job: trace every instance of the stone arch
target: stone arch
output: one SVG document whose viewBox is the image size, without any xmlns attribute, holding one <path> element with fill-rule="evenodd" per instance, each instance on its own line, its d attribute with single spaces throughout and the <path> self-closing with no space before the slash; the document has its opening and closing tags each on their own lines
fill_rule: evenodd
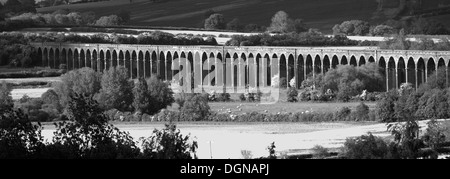
<svg viewBox="0 0 450 179">
<path fill-rule="evenodd" d="M 341 62 L 340 64 L 343 65 L 347 65 L 348 63 L 347 57 L 344 55 L 343 57 L 342 55 Z"/>
<path fill-rule="evenodd" d="M 67 64 L 68 66 L 67 59 L 67 51 L 64 47 L 61 51 L 61 56 L 60 54 L 61 58 L 60 65 L 64 64 L 65 66 L 66 71 L 67 69 Z"/>
<path fill-rule="evenodd" d="M 417 81 L 418 87 L 422 84 L 426 82 L 426 68 L 425 61 L 424 59 L 420 57 L 417 62 L 416 69 L 417 67 Z"/>
<path fill-rule="evenodd" d="M 160 77 L 158 75 L 158 68 L 157 70 L 158 65 L 157 62 L 158 64 L 157 54 L 154 50 L 151 54 L 151 73 L 152 77 L 154 75 L 159 79 Z M 183 59 L 179 60 L 182 62 L 185 60 Z M 185 67 L 185 65 L 182 66 Z"/>
<path fill-rule="evenodd" d="M 138 52 L 137 52 L 134 50 L 133 49 L 131 56 L 130 68 L 131 70 L 131 78 L 133 79 L 138 78 L 137 59 L 138 61 Z"/>
<path fill-rule="evenodd" d="M 334 70 L 337 66 L 337 65 L 341 64 L 339 63 L 339 59 L 338 58 L 335 54 L 332 58 L 331 66 Z"/>
<path fill-rule="evenodd" d="M 372 56 L 370 56 L 368 61 L 370 62 L 368 63 L 374 63 L 375 61 L 374 57 Z"/>
<path fill-rule="evenodd" d="M 50 48 L 49 53 L 49 64 L 50 68 L 55 68 L 55 52 L 53 48 Z"/>
<path fill-rule="evenodd" d="M 166 59 L 166 69 L 167 77 L 167 81 L 172 81 L 173 74 L 172 73 L 172 62 L 173 60 L 172 55 L 170 51 L 168 51 L 166 55 L 167 56 Z"/>
<path fill-rule="evenodd" d="M 187 68 L 191 70 L 190 71 L 188 70 L 186 74 L 187 79 L 188 77 L 188 83 L 190 79 L 190 81 L 191 87 L 190 85 L 191 89 L 191 91 L 194 86 L 193 82 L 195 82 L 191 79 L 193 79 L 193 75 L 192 74 L 194 71 L 194 64 L 193 66 L 194 59 L 194 55 L 193 53 L 189 51 L 187 54 L 187 59 L 186 61 L 190 63 L 186 63 Z"/>
<path fill-rule="evenodd" d="M 316 55 L 314 61 L 314 73 L 318 74 L 322 73 L 322 62 L 319 55 Z"/>
<path fill-rule="evenodd" d="M 61 52 L 59 48 L 56 48 L 54 54 L 55 52 L 54 56 L 55 54 L 54 59 L 54 68 L 59 69 L 59 67 L 61 60 Z"/>
<path fill-rule="evenodd" d="M 108 50 L 107 49 L 105 58 L 104 62 L 105 60 L 104 64 L 106 66 L 102 69 L 105 70 L 109 70 L 111 66 L 112 62 L 112 55 L 110 50 Z"/>
<path fill-rule="evenodd" d="M 202 64 L 202 58 L 199 52 L 197 50 L 194 54 L 194 56 L 191 62 L 192 66 L 193 74 L 191 79 L 193 82 L 194 93 L 201 93 L 203 92 L 202 83 L 203 83 L 202 76 L 202 69 L 203 71 Z"/>
<path fill-rule="evenodd" d="M 355 57 L 356 56 L 351 56 L 350 61 L 350 65 L 357 66 L 357 61 Z"/>
<path fill-rule="evenodd" d="M 445 68 L 446 66 L 445 60 L 443 58 L 439 58 L 438 61 L 437 69 Z"/>
<path fill-rule="evenodd" d="M 305 61 L 306 67 L 306 75 L 308 75 L 304 78 L 306 79 L 310 76 L 313 76 L 313 61 L 311 55 L 307 55 L 306 62 Z"/>
<path fill-rule="evenodd" d="M 396 73 L 396 65 L 395 61 L 393 57 L 390 57 L 387 64 L 388 65 L 387 70 L 388 85 L 388 89 L 392 89 L 396 88 L 397 80 L 395 75 Z"/>
<path fill-rule="evenodd" d="M 99 53 L 95 50 L 93 50 L 92 53 L 92 58 L 87 58 L 90 59 L 90 60 L 86 62 L 87 65 L 86 66 L 93 68 L 95 70 L 97 70 L 99 66 L 99 59 L 101 59 L 101 54 L 97 54 Z"/>
<path fill-rule="evenodd" d="M 203 85 L 206 86 L 211 86 L 215 85 L 215 82 L 213 82 L 214 78 L 211 76 L 214 71 L 216 65 L 215 64 L 215 54 L 212 52 L 211 51 L 208 56 L 208 53 L 209 52 L 203 52 L 201 62 L 202 62 L 201 64 L 203 68 L 202 73 L 202 77 Z"/>
<path fill-rule="evenodd" d="M 366 60 L 364 56 L 361 56 L 358 63 L 358 66 L 361 66 L 366 64 Z"/>
<path fill-rule="evenodd" d="M 279 66 L 280 60 L 277 54 L 274 53 L 272 56 L 271 63 L 271 75 L 272 75 L 270 79 L 272 79 L 275 75 L 279 75 L 278 76 L 280 80 Z"/>
<path fill-rule="evenodd" d="M 144 64 L 145 66 L 144 60 L 145 62 L 144 53 L 144 52 L 140 50 L 139 49 L 137 63 L 138 68 L 136 69 L 138 69 L 138 73 L 137 73 L 139 78 L 146 78 L 145 73 L 145 68 Z"/>
<path fill-rule="evenodd" d="M 247 61 L 246 73 L 247 75 L 246 79 L 248 87 L 248 91 L 253 93 L 256 92 L 257 84 L 257 78 L 258 74 L 256 61 L 254 56 L 253 53 L 249 53 L 246 61 Z"/>
<path fill-rule="evenodd" d="M 162 52 L 160 52 L 159 59 L 159 65 L 160 77 L 161 77 L 160 79 L 164 81 L 167 80 L 167 68 L 166 70 L 167 63 L 165 54 Z"/>
<path fill-rule="evenodd" d="M 287 66 L 287 60 L 284 54 L 283 53 L 280 57 L 280 73 L 279 77 L 280 77 L 279 79 L 280 85 L 282 84 L 286 84 L 287 87 L 287 84 L 289 80 L 288 81 Z M 279 87 L 281 88 L 281 86 Z"/>
<path fill-rule="evenodd" d="M 231 74 L 232 82 L 233 89 L 234 93 L 236 91 L 236 87 L 237 87 L 239 83 L 238 82 L 238 73 L 239 73 L 238 71 L 239 67 L 236 63 L 236 61 L 237 61 L 239 57 L 237 53 L 234 53 L 231 61 L 232 65 L 231 67 L 232 75 Z"/>
<path fill-rule="evenodd" d="M 126 50 L 125 54 L 124 63 L 125 68 L 128 70 L 128 74 L 127 74 L 129 78 L 133 77 L 131 75 L 131 65 L 130 67 L 131 59 L 131 54 L 129 50 Z"/>
<path fill-rule="evenodd" d="M 76 61 L 78 66 L 76 67 L 80 68 L 85 67 L 88 60 L 90 62 L 91 57 L 92 59 L 92 54 L 90 50 L 89 49 L 85 51 L 83 50 L 85 49 L 81 49 L 79 54 L 79 58 Z"/>
<path fill-rule="evenodd" d="M 97 68 L 93 68 L 99 72 L 103 72 L 103 69 L 104 71 L 106 64 L 105 66 L 106 58 L 106 53 L 102 50 L 100 50 L 99 57 L 99 59 L 97 61 Z"/>
<path fill-rule="evenodd" d="M 290 86 L 289 82 L 290 82 L 291 79 L 293 79 L 296 81 L 296 79 L 294 79 L 297 76 L 295 73 L 295 64 L 296 66 L 295 62 L 294 57 L 291 53 L 288 57 L 287 66 L 288 71 L 287 76 L 288 74 L 287 79 L 287 86 L 296 88 L 296 86 Z"/>
<path fill-rule="evenodd" d="M 406 82 L 406 75 L 407 77 L 406 70 L 406 65 L 404 60 L 403 57 L 400 57 L 397 63 L 397 82 L 396 87 L 399 88 L 401 84 Z"/>
<path fill-rule="evenodd" d="M 416 78 L 416 74 L 415 73 L 416 69 L 415 65 L 414 60 L 411 56 L 408 60 L 407 65 L 406 71 L 407 77 L 407 82 L 413 84 L 411 85 L 415 88 L 417 87 L 416 80 L 417 82 Z"/>
<path fill-rule="evenodd" d="M 43 53 L 43 66 L 45 67 L 49 67 L 49 52 L 48 48 L 44 48 Z"/>
<path fill-rule="evenodd" d="M 118 61 L 118 65 L 120 66 L 124 66 L 125 65 L 124 62 L 125 60 L 124 53 L 121 49 L 119 52 Z"/>
<path fill-rule="evenodd" d="M 144 70 L 145 78 L 151 77 L 152 73 L 151 72 L 151 55 L 149 51 L 145 51 L 144 60 Z"/>
<path fill-rule="evenodd" d="M 118 55 L 116 50 L 113 50 L 112 58 L 111 63 L 112 66 L 110 67 L 115 68 L 118 66 Z"/>
<path fill-rule="evenodd" d="M 325 55 L 323 59 L 323 69 L 324 67 L 323 72 L 324 74 L 329 71 L 330 67 L 330 60 L 328 56 L 329 55 Z"/>
<path fill-rule="evenodd" d="M 73 59 L 74 65 L 73 64 L 74 68 L 75 69 L 81 68 L 80 67 L 80 53 L 78 49 L 75 49 L 74 52 L 74 61 Z"/>
<path fill-rule="evenodd" d="M 255 60 L 257 73 L 256 80 L 257 81 L 256 83 L 257 87 L 263 87 L 265 83 L 264 82 L 264 74 L 263 63 L 263 59 L 260 53 L 257 53 Z"/>
<path fill-rule="evenodd" d="M 68 59 L 67 66 L 68 70 L 73 70 L 74 68 L 74 60 L 73 51 L 74 50 L 70 49 L 69 48 L 67 57 Z"/>
<path fill-rule="evenodd" d="M 386 70 L 387 68 L 386 64 L 387 66 L 386 59 L 385 61 L 384 57 L 381 57 L 378 61 L 378 65 L 380 68 L 380 70 L 384 78 L 383 78 L 385 81 L 385 83 L 383 83 L 383 88 L 387 90 L 389 90 L 388 85 L 387 87 L 388 81 L 385 80 L 388 80 L 387 72 Z"/>
<path fill-rule="evenodd" d="M 433 58 L 429 58 L 427 62 L 427 77 L 426 79 L 436 72 L 436 64 L 434 59 Z"/>
<path fill-rule="evenodd" d="M 300 88 L 301 87 L 301 83 L 305 80 L 305 63 L 303 55 L 299 55 L 297 61 L 297 73 L 296 86 L 297 84 L 296 88 Z"/>
<path fill-rule="evenodd" d="M 225 92 L 225 72 L 227 72 L 223 69 L 225 69 L 225 65 L 224 63 L 225 61 L 221 53 L 217 53 L 215 60 L 215 78 L 214 83 L 215 81 L 214 87 L 215 85 L 218 89 L 221 87 L 222 92 Z"/>
<path fill-rule="evenodd" d="M 269 55 L 270 54 L 265 54 L 263 59 L 264 59 L 266 64 L 264 64 L 266 68 L 267 74 L 266 72 L 265 81 L 266 86 L 270 86 L 272 85 L 271 81 L 272 73 L 272 67 L 271 65 L 272 61 Z"/>
</svg>

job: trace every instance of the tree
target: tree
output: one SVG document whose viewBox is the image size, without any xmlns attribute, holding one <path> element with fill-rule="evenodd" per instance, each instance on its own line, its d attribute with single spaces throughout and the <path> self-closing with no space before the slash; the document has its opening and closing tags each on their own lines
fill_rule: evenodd
<svg viewBox="0 0 450 179">
<path fill-rule="evenodd" d="M 54 88 L 60 98 L 60 104 L 65 107 L 67 107 L 69 99 L 69 96 L 75 94 L 73 93 L 82 94 L 88 96 L 93 96 L 100 91 L 101 87 L 101 75 L 90 68 L 85 67 L 80 69 L 68 72 L 61 77 L 61 82 L 55 84 Z"/>
<path fill-rule="evenodd" d="M 240 31 L 244 28 L 243 27 L 241 24 L 239 19 L 238 18 L 234 18 L 233 20 L 228 23 L 227 22 L 226 29 L 229 30 Z"/>
<path fill-rule="evenodd" d="M 151 100 L 149 95 L 148 92 L 148 87 L 147 83 L 144 78 L 139 78 L 139 80 L 137 84 L 135 86 L 132 93 L 134 97 L 133 104 L 134 109 L 139 112 L 142 113 L 149 113 L 153 111 L 149 111 L 150 107 Z"/>
<path fill-rule="evenodd" d="M 346 158 L 351 159 L 385 159 L 389 158 L 389 149 L 388 145 L 384 142 L 382 138 L 376 137 L 370 133 L 367 135 L 363 135 L 359 137 L 353 138 L 347 138 L 344 144 L 344 154 Z"/>
<path fill-rule="evenodd" d="M 333 28 L 333 34 L 337 34 L 354 35 L 365 35 L 369 33 L 370 29 L 370 24 L 367 22 L 359 20 L 352 20 L 350 21 L 344 21 L 344 22 L 340 24 L 336 24 Z"/>
<path fill-rule="evenodd" d="M 384 94 L 381 100 L 377 102 L 377 109 L 376 107 L 378 119 L 383 122 L 393 122 L 397 121 L 397 119 L 395 115 L 395 102 L 397 101 L 398 97 L 397 91 L 393 90 L 390 91 Z"/>
<path fill-rule="evenodd" d="M 68 109 L 68 117 L 71 122 L 61 122 L 56 124 L 56 132 L 54 132 L 53 145 L 49 146 L 53 153 L 58 155 L 44 156 L 47 158 L 68 158 L 91 159 L 99 159 L 136 158 L 139 154 L 139 150 L 129 133 L 120 131 L 119 129 L 108 123 L 108 119 L 103 113 L 103 111 L 95 100 L 91 97 L 75 93 L 69 96 Z"/>
<path fill-rule="evenodd" d="M 3 112 L 8 110 L 12 108 L 13 108 L 14 104 L 12 99 L 11 94 L 12 89 L 10 85 L 4 81 L 2 81 L 2 83 L 0 87 L 0 113 L 4 113 Z"/>
<path fill-rule="evenodd" d="M 43 102 L 43 104 L 47 104 L 47 105 L 51 106 L 51 108 L 55 109 L 60 112 L 62 111 L 62 105 L 61 107 L 59 98 L 60 99 L 58 95 L 54 90 L 50 89 L 41 95 L 41 98 Z"/>
<path fill-rule="evenodd" d="M 103 16 L 96 21 L 95 24 L 97 26 L 116 26 L 121 24 L 122 20 L 121 18 L 116 15 L 112 15 L 108 16 Z"/>
<path fill-rule="evenodd" d="M 41 127 L 40 123 L 36 124 L 32 124 L 27 115 L 26 115 L 20 110 L 14 110 L 11 108 L 0 112 L 0 159 L 22 159 L 35 158 L 37 154 L 38 150 L 43 144 L 43 138 L 41 134 L 42 127 Z"/>
<path fill-rule="evenodd" d="M 101 88 L 99 92 L 96 96 L 96 98 L 100 105 L 106 110 L 113 109 L 113 108 L 117 109 L 121 111 L 125 111 L 129 110 L 131 105 L 133 101 L 133 82 L 128 77 L 128 71 L 125 67 L 121 66 L 117 66 L 117 67 L 106 70 L 103 74 L 101 80 Z"/>
<path fill-rule="evenodd" d="M 168 83 L 166 83 L 158 79 L 154 75 L 149 79 L 147 81 L 148 87 L 148 91 L 149 99 L 151 99 L 150 103 L 151 107 L 150 112 L 149 114 L 153 114 L 159 111 L 160 110 L 165 108 L 175 102 L 173 95 L 174 94 Z"/>
<path fill-rule="evenodd" d="M 290 25 L 289 23 L 290 23 L 289 17 L 287 13 L 283 11 L 278 11 L 272 18 L 270 27 L 268 27 L 268 31 L 274 33 L 286 33 L 290 31 L 292 29 L 289 29 Z"/>
<path fill-rule="evenodd" d="M 207 119 L 208 116 L 210 111 L 210 107 L 208 104 L 208 100 L 206 96 L 198 94 L 195 95 L 187 97 L 186 101 L 184 102 L 183 106 L 180 111 L 183 119 L 185 121 L 199 121 Z"/>
<path fill-rule="evenodd" d="M 145 138 L 140 138 L 142 145 L 143 152 L 141 158 L 150 159 L 197 159 L 196 152 L 198 145 L 196 141 L 190 141 L 190 135 L 184 136 L 181 134 L 179 128 L 177 131 L 175 123 L 168 123 L 170 124 L 165 124 L 165 128 L 161 130 L 154 129 L 152 136 Z"/>
<path fill-rule="evenodd" d="M 375 28 L 370 29 L 370 34 L 373 36 L 381 36 L 390 35 L 395 33 L 395 29 L 393 27 L 386 25 L 378 25 L 374 27 Z"/>
<path fill-rule="evenodd" d="M 217 14 L 212 14 L 210 17 L 205 20 L 204 28 L 209 30 L 214 29 L 225 29 L 226 27 L 224 16 L 221 14 L 219 14 L 215 13 Z"/>
</svg>

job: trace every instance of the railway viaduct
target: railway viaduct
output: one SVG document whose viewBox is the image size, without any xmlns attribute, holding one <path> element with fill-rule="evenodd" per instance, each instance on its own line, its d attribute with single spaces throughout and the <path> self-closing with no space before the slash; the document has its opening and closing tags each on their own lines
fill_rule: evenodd
<svg viewBox="0 0 450 179">
<path fill-rule="evenodd" d="M 107 44 L 44 43 L 33 43 L 42 61 L 42 66 L 48 66 L 52 68 L 60 68 L 62 63 L 69 70 L 85 67 L 89 67 L 100 72 L 119 65 L 125 66 L 129 71 L 129 78 L 149 77 L 156 74 L 160 79 L 180 84 L 183 90 L 191 92 L 192 88 L 196 92 L 206 89 L 224 90 L 229 93 L 239 93 L 271 86 L 271 78 L 276 75 L 286 80 L 289 86 L 289 81 L 294 78 L 296 82 L 293 87 L 299 88 L 301 83 L 307 76 L 325 72 L 339 65 L 352 65 L 357 66 L 369 63 L 375 63 L 381 67 L 385 76 L 385 86 L 386 90 L 397 88 L 403 83 L 408 82 L 415 87 L 427 81 L 428 76 L 438 72 L 437 68 L 445 68 L 447 83 L 448 84 L 450 65 L 450 51 L 420 51 L 398 50 L 384 50 L 365 48 L 356 49 L 341 47 L 337 48 L 323 47 L 242 47 L 220 46 L 179 46 L 145 45 Z"/>
</svg>

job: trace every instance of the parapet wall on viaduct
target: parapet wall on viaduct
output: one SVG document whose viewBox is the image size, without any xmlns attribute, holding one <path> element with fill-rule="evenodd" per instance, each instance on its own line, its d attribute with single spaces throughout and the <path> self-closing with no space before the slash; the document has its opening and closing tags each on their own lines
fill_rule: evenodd
<svg viewBox="0 0 450 179">
<path fill-rule="evenodd" d="M 450 58 L 450 51 L 421 51 L 399 50 L 381 50 L 368 48 L 318 47 L 241 47 L 219 46 L 181 46 L 147 45 L 97 44 L 48 43 L 33 43 L 42 59 L 42 66 L 49 66 L 53 68 L 59 68 L 62 63 L 69 70 L 85 67 L 90 67 L 99 72 L 120 65 L 125 66 L 129 71 L 130 78 L 148 77 L 156 75 L 163 80 L 172 81 L 173 84 L 181 85 L 179 89 L 188 92 L 201 92 L 207 89 L 213 89 L 219 92 L 238 93 L 247 92 L 272 86 L 272 78 L 277 75 L 282 79 L 287 79 L 287 83 L 293 79 L 296 83 L 292 87 L 299 88 L 301 83 L 307 76 L 325 72 L 339 65 L 352 65 L 357 66 L 369 63 L 376 63 L 382 68 L 386 78 L 385 86 L 387 90 L 399 87 L 401 83 L 409 82 L 415 87 L 426 81 L 428 76 L 433 73 L 437 73 L 438 68 L 445 67 L 447 82 L 449 78 Z"/>
</svg>

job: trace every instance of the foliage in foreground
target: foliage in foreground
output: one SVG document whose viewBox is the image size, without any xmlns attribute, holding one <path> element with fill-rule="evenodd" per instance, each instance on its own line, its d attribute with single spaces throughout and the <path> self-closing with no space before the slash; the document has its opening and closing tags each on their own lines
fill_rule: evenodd
<svg viewBox="0 0 450 179">
<path fill-rule="evenodd" d="M 109 120 L 92 96 L 82 95 L 74 93 L 68 102 L 67 113 L 69 121 L 65 121 L 57 123 L 53 138 L 52 143 L 44 143 L 41 133 L 41 128 L 40 124 L 32 124 L 27 115 L 23 114 L 20 110 L 15 110 L 11 108 L 6 109 L 0 116 L 0 158 L 33 158 L 56 159 L 118 159 L 123 158 L 132 159 L 134 158 L 185 159 L 193 157 L 196 158 L 195 153 L 197 146 L 196 141 L 188 141 L 191 135 L 183 136 L 177 131 L 174 125 L 168 125 L 161 131 L 155 130 L 152 136 L 144 140 L 143 147 L 145 149 L 142 153 L 128 132 L 121 131 L 108 122 Z"/>
</svg>

